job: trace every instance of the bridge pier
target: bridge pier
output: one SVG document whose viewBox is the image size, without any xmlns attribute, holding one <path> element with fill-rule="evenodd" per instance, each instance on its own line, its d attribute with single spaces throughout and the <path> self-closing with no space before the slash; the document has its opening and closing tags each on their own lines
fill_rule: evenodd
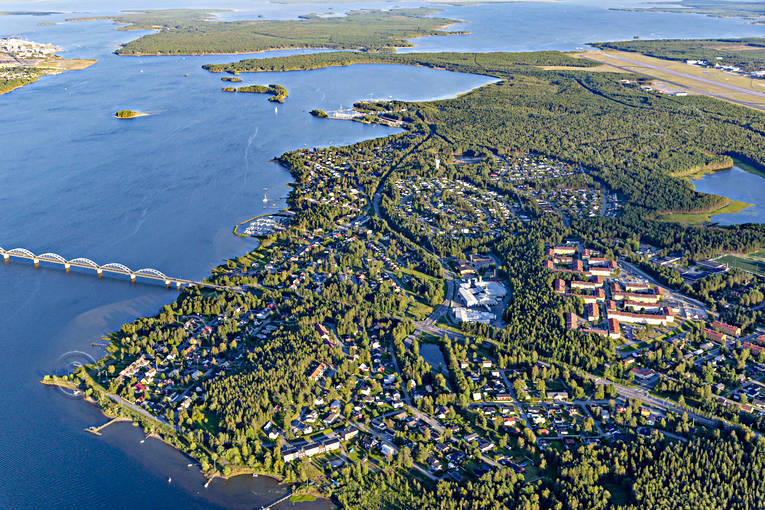
<svg viewBox="0 0 765 510">
<path fill-rule="evenodd" d="M 180 283 L 182 282 L 178 281 L 176 283 L 177 289 L 181 289 L 182 284 Z"/>
<path fill-rule="evenodd" d="M 136 275 L 134 274 L 130 274 L 131 283 L 135 283 L 136 279 Z"/>
<path fill-rule="evenodd" d="M 167 288 L 169 289 L 171 285 L 171 282 L 169 280 L 165 280 L 164 282 L 166 287 Z"/>
<path fill-rule="evenodd" d="M 102 278 L 103 272 L 101 268 L 98 268 L 96 269 L 98 278 Z"/>
<path fill-rule="evenodd" d="M 33 261 L 35 267 L 38 268 L 39 266 L 39 260 L 38 258 L 34 258 Z"/>
<path fill-rule="evenodd" d="M 4 262 L 8 263 L 9 261 L 9 254 L 5 253 L 3 253 Z"/>
<path fill-rule="evenodd" d="M 70 271 L 70 265 L 68 262 L 64 264 L 65 269 L 68 274 Z"/>
</svg>

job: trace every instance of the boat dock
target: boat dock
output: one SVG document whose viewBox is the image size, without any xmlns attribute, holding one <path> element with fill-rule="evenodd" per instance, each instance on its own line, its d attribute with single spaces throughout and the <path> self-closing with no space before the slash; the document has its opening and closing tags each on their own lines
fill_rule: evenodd
<svg viewBox="0 0 765 510">
<path fill-rule="evenodd" d="M 124 421 L 131 421 L 130 419 L 123 417 L 118 416 L 99 426 L 91 426 L 86 428 L 85 430 L 95 435 L 102 436 L 101 431 L 110 425 L 117 422 Z"/>
</svg>

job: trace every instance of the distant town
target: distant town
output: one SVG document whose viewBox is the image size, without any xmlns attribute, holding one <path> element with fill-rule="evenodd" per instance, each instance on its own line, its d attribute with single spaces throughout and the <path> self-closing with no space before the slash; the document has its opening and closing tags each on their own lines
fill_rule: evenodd
<svg viewBox="0 0 765 510">
<path fill-rule="evenodd" d="M 79 70 L 84 69 L 93 64 L 95 60 L 71 59 L 61 59 L 54 54 L 64 50 L 51 44 L 43 44 L 16 38 L 1 38 L 0 43 L 0 94 L 9 92 L 24 85 L 35 82 L 40 76 L 57 74 L 67 70 Z"/>
</svg>

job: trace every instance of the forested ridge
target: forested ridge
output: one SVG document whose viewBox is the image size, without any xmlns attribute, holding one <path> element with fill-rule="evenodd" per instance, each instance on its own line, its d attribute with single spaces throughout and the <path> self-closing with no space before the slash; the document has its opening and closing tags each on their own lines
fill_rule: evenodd
<svg viewBox="0 0 765 510">
<path fill-rule="evenodd" d="M 551 451 L 546 454 L 548 470 L 561 473 L 557 480 L 525 483 L 524 477 L 509 469 L 495 471 L 462 486 L 454 482 L 440 481 L 435 487 L 423 485 L 391 467 L 387 472 L 375 474 L 360 468 L 345 468 L 342 484 L 333 493 L 344 509 L 411 508 L 448 510 L 455 509 L 547 509 L 594 510 L 619 508 L 627 510 L 664 510 L 670 508 L 706 509 L 721 508 L 746 510 L 760 508 L 765 504 L 765 486 L 762 482 L 765 472 L 765 441 L 761 438 L 747 440 L 734 436 L 696 439 L 688 443 L 664 440 L 657 434 L 647 438 L 638 436 L 629 442 L 618 442 L 610 447 L 584 446 L 575 451 Z"/>
<path fill-rule="evenodd" d="M 158 55 L 242 53 L 291 48 L 329 48 L 379 51 L 412 45 L 407 39 L 425 36 L 451 35 L 441 28 L 459 20 L 429 16 L 439 11 L 425 7 L 409 9 L 401 8 L 386 10 L 353 10 L 342 16 L 303 15 L 297 20 L 261 20 L 211 21 L 212 15 L 219 11 L 207 9 L 178 9 L 126 11 L 117 16 L 69 18 L 70 21 L 86 21 L 96 19 L 110 19 L 123 26 L 121 30 L 155 30 L 156 32 L 126 43 L 116 53 L 123 55 Z"/>
</svg>

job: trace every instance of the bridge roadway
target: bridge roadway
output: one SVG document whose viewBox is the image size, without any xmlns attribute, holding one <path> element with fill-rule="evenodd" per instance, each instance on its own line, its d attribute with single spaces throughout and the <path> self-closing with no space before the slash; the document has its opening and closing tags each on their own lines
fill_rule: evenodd
<svg viewBox="0 0 765 510">
<path fill-rule="evenodd" d="M 227 289 L 237 291 L 242 291 L 240 287 L 230 287 L 169 276 L 153 268 L 144 268 L 137 270 L 133 270 L 119 263 L 109 263 L 102 266 L 87 258 L 77 258 L 68 260 L 55 253 L 45 253 L 37 255 L 23 248 L 15 248 L 7 251 L 0 246 L 0 252 L 5 262 L 9 262 L 11 257 L 32 260 L 36 268 L 42 262 L 61 265 L 68 271 L 73 267 L 94 270 L 99 279 L 104 272 L 130 277 L 131 282 L 135 282 L 138 277 L 146 279 L 164 282 L 168 288 L 174 283 L 179 290 L 183 285 L 190 286 L 197 286 L 221 290 Z"/>
</svg>

